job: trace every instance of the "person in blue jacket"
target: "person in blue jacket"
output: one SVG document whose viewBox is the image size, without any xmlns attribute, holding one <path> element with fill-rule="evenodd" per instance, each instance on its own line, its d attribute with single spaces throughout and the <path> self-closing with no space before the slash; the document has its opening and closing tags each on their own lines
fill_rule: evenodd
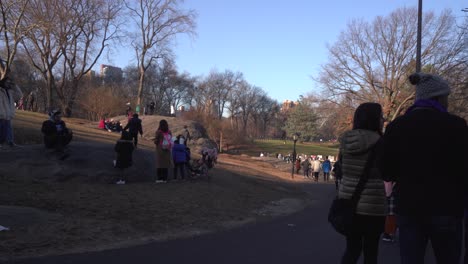
<svg viewBox="0 0 468 264">
<path fill-rule="evenodd" d="M 173 160 L 175 165 L 174 168 L 174 179 L 177 180 L 178 175 L 178 171 L 180 171 L 181 179 L 184 180 L 185 178 L 185 173 L 188 154 L 187 156 L 187 149 L 184 143 L 186 138 L 182 137 L 184 136 L 178 135 L 176 140 L 173 142 L 175 143 L 172 150 Z"/>
<path fill-rule="evenodd" d="M 322 164 L 322 168 L 323 172 L 324 182 L 328 182 L 330 174 L 330 172 L 332 168 L 330 160 L 328 159 L 328 155 L 327 157 L 326 155 L 325 160 Z"/>
</svg>

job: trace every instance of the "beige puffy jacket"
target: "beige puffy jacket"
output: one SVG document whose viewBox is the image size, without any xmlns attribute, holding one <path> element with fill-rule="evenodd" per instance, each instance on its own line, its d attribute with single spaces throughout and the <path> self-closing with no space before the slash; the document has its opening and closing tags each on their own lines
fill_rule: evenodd
<svg viewBox="0 0 468 264">
<path fill-rule="evenodd" d="M 376 144 L 380 137 L 378 133 L 367 130 L 358 129 L 345 132 L 340 139 L 340 150 L 342 162 L 342 179 L 338 194 L 340 198 L 350 199 L 358 183 L 360 178 L 363 174 L 365 165 L 372 147 Z M 374 162 L 371 167 L 369 173 L 369 178 L 361 194 L 356 211 L 357 214 L 383 216 L 387 214 L 387 204 L 384 183 L 380 172 L 376 167 Z"/>
</svg>

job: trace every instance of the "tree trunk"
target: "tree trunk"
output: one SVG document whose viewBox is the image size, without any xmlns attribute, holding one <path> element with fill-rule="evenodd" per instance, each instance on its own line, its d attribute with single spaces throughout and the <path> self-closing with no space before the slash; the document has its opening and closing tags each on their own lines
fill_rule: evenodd
<svg viewBox="0 0 468 264">
<path fill-rule="evenodd" d="M 145 72 L 145 71 L 141 65 L 140 69 L 139 84 L 139 85 L 138 89 L 136 106 L 141 106 L 137 108 L 135 108 L 135 113 L 139 114 L 140 115 L 142 99 L 144 86 Z M 137 110 L 138 108 L 138 112 Z"/>
<path fill-rule="evenodd" d="M 50 111 L 53 105 L 54 100 L 53 99 L 53 91 L 55 87 L 54 78 L 51 72 L 47 72 L 47 89 L 46 108 L 47 111 Z"/>
</svg>

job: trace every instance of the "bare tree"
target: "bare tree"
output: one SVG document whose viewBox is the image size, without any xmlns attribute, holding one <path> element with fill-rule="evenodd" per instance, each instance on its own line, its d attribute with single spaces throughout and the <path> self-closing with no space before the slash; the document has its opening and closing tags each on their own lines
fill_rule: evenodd
<svg viewBox="0 0 468 264">
<path fill-rule="evenodd" d="M 254 127 L 260 132 L 261 136 L 266 137 L 267 133 L 267 129 L 269 124 L 275 117 L 279 111 L 280 107 L 277 101 L 272 99 L 263 91 L 257 95 L 256 105 L 255 103 L 252 115 Z"/>
<path fill-rule="evenodd" d="M 118 33 L 120 25 L 119 16 L 122 7 L 119 0 L 74 0 L 71 4 L 70 18 L 62 17 L 62 20 L 67 21 L 63 27 L 70 27 L 70 35 L 67 36 L 68 41 L 62 47 L 63 58 L 62 77 L 60 84 L 57 88 L 57 94 L 65 115 L 70 116 L 80 87 L 79 85 L 83 77 L 91 71 L 104 51 L 113 40 L 119 38 Z"/>
<path fill-rule="evenodd" d="M 29 4 L 29 0 L 0 0 L 0 11 L 2 18 L 0 28 L 0 41 L 2 48 L 0 60 L 0 81 L 4 81 L 9 74 L 20 42 L 29 29 L 29 27 L 24 25 L 21 21 L 24 19 L 25 11 Z"/>
<path fill-rule="evenodd" d="M 145 81 L 145 73 L 150 66 L 155 63 L 157 59 L 169 56 L 171 52 L 171 46 L 177 34 L 184 34 L 195 35 L 195 23 L 196 13 L 192 10 L 185 11 L 179 6 L 184 0 L 140 0 L 136 1 L 130 0 L 126 2 L 126 6 L 130 12 L 130 17 L 133 21 L 137 29 L 137 33 L 131 33 L 132 45 L 136 53 L 139 71 L 139 81 L 137 97 L 137 105 L 141 105 L 144 91 Z"/>
<path fill-rule="evenodd" d="M 80 80 L 90 71 L 109 44 L 116 36 L 118 29 L 118 15 L 121 8 L 119 0 L 46 0 L 42 1 L 36 0 L 31 0 L 31 5 L 28 11 L 28 24 L 35 25 L 34 30 L 30 31 L 22 43 L 25 50 L 28 55 L 32 65 L 40 72 L 46 82 L 47 98 L 47 107 L 53 107 L 55 95 L 59 99 L 59 103 L 67 115 L 70 115 L 78 92 Z"/>
<path fill-rule="evenodd" d="M 417 10 L 413 8 L 399 8 L 386 17 L 377 17 L 371 24 L 361 20 L 355 20 L 351 22 L 335 44 L 329 48 L 330 61 L 324 65 L 317 80 L 323 87 L 327 98 L 337 103 L 346 102 L 350 107 L 364 101 L 375 101 L 382 104 L 386 116 L 390 119 L 397 117 L 414 98 L 414 88 L 407 83 L 407 76 L 415 71 L 415 58 L 417 22 Z M 424 71 L 430 70 L 442 74 L 447 69 L 460 63 L 460 55 L 465 45 L 456 30 L 455 18 L 450 11 L 444 11 L 438 17 L 432 13 L 426 13 L 423 19 L 422 62 Z"/>
<path fill-rule="evenodd" d="M 259 87 L 253 86 L 245 81 L 240 84 L 239 89 L 239 99 L 238 103 L 239 107 L 239 114 L 241 118 L 242 122 L 242 130 L 247 132 L 247 127 L 249 119 L 252 115 L 256 104 L 259 97 L 257 96 L 263 92 Z"/>
<path fill-rule="evenodd" d="M 226 70 L 222 73 L 213 70 L 206 79 L 207 91 L 211 101 L 215 102 L 217 118 L 221 119 L 228 102 L 230 95 L 234 89 L 236 89 L 243 80 L 243 74 L 239 72 L 236 73 L 230 70 Z"/>
</svg>

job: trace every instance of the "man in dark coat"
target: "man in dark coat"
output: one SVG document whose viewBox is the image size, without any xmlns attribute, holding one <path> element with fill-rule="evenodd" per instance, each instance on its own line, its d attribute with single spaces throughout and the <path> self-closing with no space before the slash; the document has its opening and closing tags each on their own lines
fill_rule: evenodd
<svg viewBox="0 0 468 264">
<path fill-rule="evenodd" d="M 384 180 L 390 182 L 395 182 L 395 200 L 397 219 L 400 232 L 400 247 L 401 263 L 406 264 L 424 263 L 425 250 L 429 239 L 438 263 L 459 263 L 461 255 L 463 224 L 464 198 L 468 191 L 468 128 L 465 120 L 447 112 L 450 88 L 447 82 L 439 76 L 421 73 L 417 73 L 410 76 L 410 82 L 416 86 L 415 102 L 404 115 L 399 117 L 387 126 L 383 140 L 383 147 L 381 163 Z M 431 163 L 436 157 L 437 165 Z"/>
<path fill-rule="evenodd" d="M 142 127 L 142 120 L 138 118 L 138 114 L 135 113 L 124 128 L 125 132 L 128 128 L 130 134 L 133 139 L 134 144 L 135 148 L 137 147 L 138 139 L 138 132 L 142 137 L 143 132 Z"/>
</svg>

